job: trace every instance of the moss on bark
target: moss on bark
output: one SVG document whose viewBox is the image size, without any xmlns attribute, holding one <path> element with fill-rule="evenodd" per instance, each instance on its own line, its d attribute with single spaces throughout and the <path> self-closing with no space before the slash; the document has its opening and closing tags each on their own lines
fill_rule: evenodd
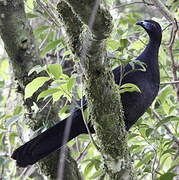
<svg viewBox="0 0 179 180">
<path fill-rule="evenodd" d="M 63 20 L 65 25 L 66 31 L 69 35 L 70 44 L 73 44 L 73 36 L 78 36 L 79 44 L 81 44 L 80 48 L 80 52 L 72 47 L 75 51 L 75 53 L 78 57 L 83 68 L 83 72 L 85 73 L 84 80 L 87 94 L 88 104 L 91 120 L 96 132 L 98 140 L 97 143 L 100 151 L 104 159 L 105 167 L 106 171 L 109 175 L 111 179 L 119 180 L 122 179 L 133 179 L 133 176 L 131 174 L 131 165 L 127 146 L 126 133 L 125 127 L 123 119 L 123 114 L 120 96 L 117 85 L 115 84 L 111 69 L 107 60 L 106 55 L 106 38 L 109 37 L 110 33 L 112 29 L 111 19 L 112 19 L 108 11 L 104 9 L 99 7 L 96 12 L 94 21 L 92 26 L 88 27 L 89 20 L 93 11 L 95 1 L 91 0 L 82 1 L 78 0 L 66 0 L 66 6 L 70 6 L 69 7 L 73 13 L 67 14 L 62 13 L 62 7 L 60 3 L 58 5 L 58 11 Z M 68 18 L 78 17 L 78 21 L 81 21 L 88 28 L 84 28 L 81 34 L 79 30 L 77 34 L 73 34 L 73 24 L 68 23 Z M 79 28 L 82 26 L 80 24 Z"/>
<path fill-rule="evenodd" d="M 47 76 L 43 71 L 41 74 L 37 74 L 33 73 L 30 77 L 28 74 L 29 70 L 33 68 L 34 66 L 39 65 L 43 66 L 44 64 L 41 58 L 40 58 L 38 49 L 36 46 L 32 30 L 28 22 L 24 9 L 24 0 L 0 0 L 0 35 L 3 40 L 7 53 L 10 59 L 10 63 L 12 64 L 14 74 L 14 78 L 17 82 L 18 86 L 18 90 L 24 97 L 24 90 L 25 86 L 35 78 L 39 76 Z M 48 101 L 37 101 L 37 94 L 40 92 L 36 92 L 32 97 L 27 99 L 23 102 L 27 109 L 27 114 L 26 118 L 28 118 L 28 123 L 30 127 L 34 130 L 38 129 L 42 127 L 43 123 L 49 121 L 49 125 L 59 121 L 58 113 L 59 111 L 59 106 L 56 104 L 48 103 L 44 109 L 44 105 Z M 56 179 L 57 174 L 55 170 L 57 169 L 58 165 L 58 161 L 59 155 L 57 151 L 54 154 L 41 161 L 40 166 L 41 170 L 45 171 L 45 174 L 51 179 Z M 67 160 L 66 162 L 66 167 L 69 168 L 69 172 L 68 176 L 74 177 L 74 173 L 70 173 L 74 167 L 74 171 L 78 171 L 77 166 L 78 165 L 71 167 Z M 33 104 L 34 101 L 39 108 L 44 110 L 34 114 L 31 108 Z M 45 84 L 45 85 L 40 91 L 47 88 L 49 84 Z M 71 159 L 70 155 L 68 154 L 67 158 Z"/>
</svg>

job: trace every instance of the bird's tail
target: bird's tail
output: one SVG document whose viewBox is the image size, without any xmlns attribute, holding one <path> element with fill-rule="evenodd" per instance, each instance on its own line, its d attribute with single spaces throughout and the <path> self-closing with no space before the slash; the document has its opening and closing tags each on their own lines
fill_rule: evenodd
<svg viewBox="0 0 179 180">
<path fill-rule="evenodd" d="M 87 130 L 83 120 L 82 115 L 80 110 L 75 111 L 70 117 L 60 122 L 54 126 L 48 129 L 44 132 L 28 142 L 21 146 L 13 152 L 12 157 L 12 158 L 16 160 L 17 165 L 20 167 L 26 167 L 27 165 L 31 165 L 50 154 L 52 152 L 58 149 L 67 142 L 76 137 L 80 134 L 85 133 L 87 133 Z M 93 134 L 93 130 L 94 131 L 92 127 L 90 129 Z M 69 133 L 65 133 L 68 132 L 69 130 Z M 67 129 L 70 128 L 70 130 Z"/>
</svg>

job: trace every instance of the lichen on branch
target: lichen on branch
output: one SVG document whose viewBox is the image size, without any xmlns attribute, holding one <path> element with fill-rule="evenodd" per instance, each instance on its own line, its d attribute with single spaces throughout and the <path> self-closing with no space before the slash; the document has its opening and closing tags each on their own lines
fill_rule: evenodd
<svg viewBox="0 0 179 180">
<path fill-rule="evenodd" d="M 125 176 L 131 178 L 131 168 L 126 139 L 126 132 L 123 117 L 123 113 L 119 91 L 114 81 L 114 79 L 106 54 L 106 39 L 109 37 L 112 30 L 112 19 L 109 12 L 105 9 L 98 7 L 94 12 L 95 3 L 97 3 L 93 0 L 79 1 L 81 0 L 66 0 L 58 4 L 58 11 L 64 23 L 66 31 L 69 36 L 70 45 L 74 44 L 72 40 L 76 39 L 70 37 L 78 37 L 78 44 L 80 47 L 76 49 L 72 46 L 71 47 L 75 52 L 79 59 L 81 64 L 84 69 L 85 79 L 84 79 L 89 109 L 91 120 L 96 132 L 98 146 L 104 160 L 106 172 L 110 175 L 111 179 L 121 179 Z M 64 3 L 72 11 L 69 13 L 63 13 Z M 91 16 L 95 17 L 93 24 L 89 27 Z M 74 24 L 68 22 L 69 19 L 74 21 L 75 18 L 78 23 Z M 78 34 L 74 34 L 74 29 L 78 29 Z"/>
<path fill-rule="evenodd" d="M 40 57 L 38 49 L 35 42 L 32 29 L 30 25 L 26 16 L 24 5 L 24 0 L 0 0 L 0 35 L 4 43 L 6 51 L 8 55 L 13 68 L 14 76 L 19 88 L 18 89 L 20 93 L 24 96 L 24 92 L 25 86 L 35 78 L 39 76 L 45 76 L 47 75 L 44 71 L 39 74 L 34 73 L 29 76 L 28 77 L 28 73 L 34 66 L 39 65 L 43 66 L 44 64 L 43 60 Z M 25 100 L 21 103 L 27 108 L 26 120 L 28 117 L 28 124 L 32 130 L 36 130 L 40 128 L 46 122 L 53 123 L 59 121 L 59 108 L 57 104 L 47 103 L 48 100 L 42 101 L 44 100 L 37 101 L 38 92 L 31 97 Z M 55 170 L 57 170 L 59 154 L 57 150 L 52 156 L 49 156 L 42 160 L 40 164 L 40 167 L 47 176 L 51 179 L 56 179 L 57 174 Z M 66 166 L 69 170 L 68 177 L 73 177 L 73 179 L 80 179 L 77 173 L 74 176 L 74 172 L 78 172 L 78 169 L 76 163 L 73 163 L 70 158 L 68 153 L 67 157 Z M 33 112 L 32 107 L 34 101 L 39 108 L 44 110 L 35 113 Z M 48 87 L 48 83 L 42 88 L 47 89 Z M 45 103 L 47 105 L 44 107 Z"/>
</svg>

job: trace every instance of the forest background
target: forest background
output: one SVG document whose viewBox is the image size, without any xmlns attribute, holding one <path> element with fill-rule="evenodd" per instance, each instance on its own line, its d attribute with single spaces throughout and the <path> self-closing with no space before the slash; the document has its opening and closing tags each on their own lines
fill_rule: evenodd
<svg viewBox="0 0 179 180">
<path fill-rule="evenodd" d="M 63 23 L 60 21 L 56 6 L 58 2 L 55 0 L 24 0 L 26 14 L 32 27 L 37 47 L 39 48 L 40 56 L 43 61 L 43 65 L 39 63 L 28 72 L 28 76 L 34 72 L 41 73 L 45 72 L 49 75 L 44 79 L 37 79 L 26 88 L 25 93 L 25 98 L 31 98 L 34 93 L 48 81 L 54 85 L 58 85 L 59 76 L 66 82 L 62 84 L 63 92 L 48 86 L 48 90 L 38 93 L 39 105 L 34 101 L 32 105 L 33 113 L 29 114 L 24 105 L 23 99 L 19 92 L 21 91 L 17 85 L 17 81 L 14 77 L 13 68 L 4 48 L 3 42 L 0 38 L 0 142 L 0 179 L 4 180 L 33 179 L 55 179 L 57 175 L 53 171 L 58 163 L 57 156 L 54 155 L 55 160 L 51 156 L 46 160 L 47 164 L 34 165 L 25 169 L 16 168 L 15 162 L 10 157 L 14 149 L 26 142 L 40 132 L 45 130 L 59 121 L 59 117 L 63 119 L 68 116 L 70 107 L 69 103 L 74 97 L 77 101 L 85 94 L 83 82 L 81 80 L 81 75 L 78 71 L 79 67 L 75 63 L 76 59 L 68 44 L 68 37 L 64 29 Z M 177 31 L 177 24 L 179 20 L 179 1 L 171 0 L 165 0 L 161 1 L 165 7 L 163 11 L 151 1 L 109 0 L 102 0 L 103 6 L 109 10 L 113 18 L 113 29 L 111 34 L 107 41 L 107 53 L 112 69 L 121 64 L 134 63 L 135 58 L 139 55 L 146 45 L 148 38 L 146 33 L 139 27 L 135 25 L 136 21 L 147 19 L 153 19 L 161 24 L 163 31 L 163 36 L 159 58 L 161 81 L 159 94 L 151 106 L 147 111 L 130 130 L 128 136 L 128 143 L 129 149 L 133 162 L 134 170 L 138 178 L 144 180 L 158 179 L 163 180 L 170 180 L 179 178 L 179 145 L 179 40 L 179 31 Z M 75 159 L 74 163 L 78 170 L 86 180 L 103 178 L 108 179 L 102 167 L 103 163 L 100 154 L 90 140 L 88 135 L 82 135 L 71 141 L 68 145 L 71 151 L 71 156 Z M 58 111 L 58 117 L 49 118 L 48 112 L 42 122 L 29 121 L 29 117 L 41 112 L 47 107 L 49 108 L 52 103 L 54 111 Z M 76 91 L 75 98 L 73 91 L 74 87 Z M 135 87 L 127 87 L 127 91 Z M 32 129 L 37 129 L 33 131 L 29 128 L 29 124 Z M 169 14 L 165 14 L 167 8 Z M 38 116 L 44 117 L 43 114 Z"/>
</svg>

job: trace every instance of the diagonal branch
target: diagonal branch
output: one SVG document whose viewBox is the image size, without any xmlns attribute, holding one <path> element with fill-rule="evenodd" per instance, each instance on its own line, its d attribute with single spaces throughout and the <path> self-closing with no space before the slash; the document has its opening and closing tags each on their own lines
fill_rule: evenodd
<svg viewBox="0 0 179 180">
<path fill-rule="evenodd" d="M 79 27 L 77 22 L 77 27 L 70 25 L 67 20 L 71 18 L 79 17 L 83 23 L 87 25 L 87 28 L 82 31 L 80 35 L 78 35 L 79 39 L 80 49 L 76 51 L 81 64 L 84 69 L 85 77 L 85 85 L 87 94 L 88 104 L 91 119 L 95 129 L 98 140 L 99 149 L 104 159 L 105 167 L 106 171 L 112 179 L 124 179 L 125 175 L 125 178 L 130 179 L 131 175 L 131 165 L 127 148 L 125 126 L 124 128 L 123 114 L 120 97 L 116 86 L 114 80 L 106 55 L 106 40 L 109 36 L 112 29 L 111 17 L 108 11 L 100 7 L 97 7 L 99 1 L 87 0 L 83 1 L 83 3 L 79 0 L 66 0 L 71 8 L 73 12 L 68 14 L 61 13 L 64 7 L 62 2 L 58 4 L 58 10 L 66 26 L 66 30 L 70 37 L 75 35 L 72 30 Z"/>
<path fill-rule="evenodd" d="M 173 140 L 177 145 L 179 148 L 179 140 L 173 133 L 168 126 L 164 124 L 163 126 L 167 132 L 170 137 L 172 137 Z M 154 109 L 152 110 L 157 119 L 161 121 L 163 119 Z"/>
<path fill-rule="evenodd" d="M 82 31 L 82 28 L 83 24 L 78 17 L 72 10 L 72 8 L 64 1 L 58 2 L 57 9 L 59 13 L 60 17 L 62 20 L 63 21 L 66 32 L 68 34 L 69 44 L 72 50 L 72 52 L 77 54 L 77 56 L 80 56 L 80 50 L 81 44 L 80 39 L 80 35 Z"/>
</svg>

